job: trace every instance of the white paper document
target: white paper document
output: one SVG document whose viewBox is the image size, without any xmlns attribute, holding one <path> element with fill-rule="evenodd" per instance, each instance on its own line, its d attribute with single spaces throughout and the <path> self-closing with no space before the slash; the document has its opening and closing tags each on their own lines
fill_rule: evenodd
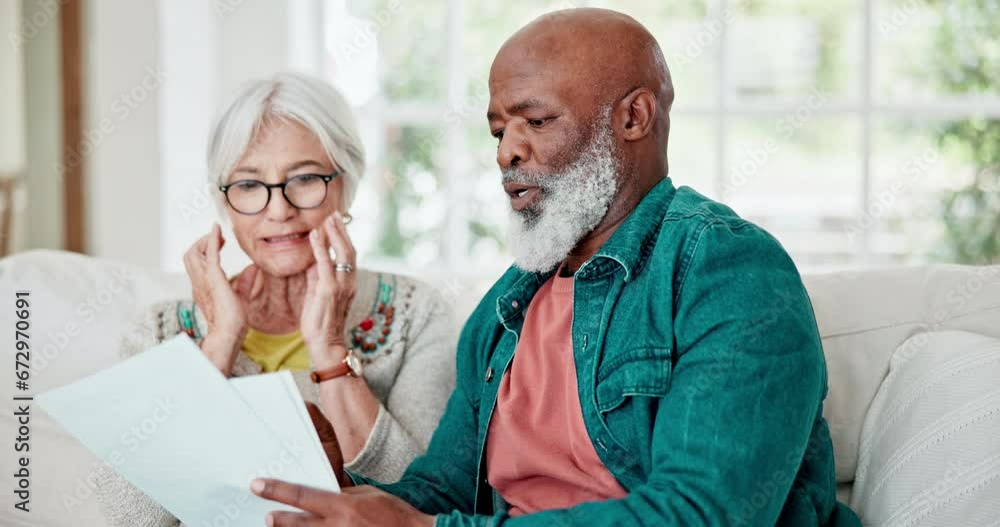
<svg viewBox="0 0 1000 527">
<path fill-rule="evenodd" d="M 229 526 L 264 526 L 267 511 L 295 509 L 255 497 L 249 490 L 249 482 L 256 477 L 272 477 L 336 492 L 339 487 L 297 388 L 288 372 L 227 380 L 188 337 L 183 334 L 99 373 L 37 396 L 35 400 L 50 416 L 116 471 L 190 527 Z"/>
</svg>

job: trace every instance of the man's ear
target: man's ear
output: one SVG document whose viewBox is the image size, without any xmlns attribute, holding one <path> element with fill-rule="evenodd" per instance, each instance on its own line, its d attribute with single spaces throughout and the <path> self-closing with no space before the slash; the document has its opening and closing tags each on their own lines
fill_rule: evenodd
<svg viewBox="0 0 1000 527">
<path fill-rule="evenodd" d="M 616 106 L 616 125 L 622 130 L 623 138 L 627 141 L 636 141 L 642 139 L 650 133 L 656 118 L 657 104 L 655 95 L 647 88 L 641 87 L 635 89 L 623 98 Z"/>
</svg>

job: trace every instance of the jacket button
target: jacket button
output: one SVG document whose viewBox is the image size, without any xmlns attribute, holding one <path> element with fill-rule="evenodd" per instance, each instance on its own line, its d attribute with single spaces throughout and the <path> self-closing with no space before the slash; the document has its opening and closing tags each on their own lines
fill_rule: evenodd
<svg viewBox="0 0 1000 527">
<path fill-rule="evenodd" d="M 511 304 L 512 307 L 516 309 L 519 307 L 519 303 L 517 300 L 513 300 Z"/>
<path fill-rule="evenodd" d="M 486 371 L 485 378 L 485 382 L 490 383 L 494 375 L 493 367 L 489 367 Z"/>
</svg>

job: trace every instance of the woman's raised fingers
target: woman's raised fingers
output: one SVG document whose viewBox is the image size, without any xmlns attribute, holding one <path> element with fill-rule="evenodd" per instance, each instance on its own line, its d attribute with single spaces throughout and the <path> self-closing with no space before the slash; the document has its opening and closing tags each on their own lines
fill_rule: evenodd
<svg viewBox="0 0 1000 527">
<path fill-rule="evenodd" d="M 220 254 L 221 248 L 224 242 L 219 225 L 215 223 L 207 241 L 206 260 L 206 266 L 205 271 L 208 276 L 208 279 L 221 286 L 224 282 L 228 286 L 228 280 L 221 266 L 220 259 Z"/>
<path fill-rule="evenodd" d="M 208 264 L 214 266 L 219 266 L 219 254 L 221 247 L 222 236 L 218 224 L 214 224 L 207 241 L 206 254 Z"/>
<path fill-rule="evenodd" d="M 208 244 L 211 238 L 215 235 L 213 227 L 209 232 L 196 240 L 189 249 L 188 252 L 193 255 L 199 255 L 204 256 L 207 250 Z"/>
<path fill-rule="evenodd" d="M 338 211 L 324 222 L 324 227 L 332 241 L 333 248 L 336 254 L 336 263 L 338 266 L 347 265 L 351 267 L 351 270 L 335 271 L 336 279 L 345 293 L 351 291 L 354 280 L 354 276 L 353 271 L 356 265 L 355 251 L 349 237 L 346 232 L 346 227 L 343 223 L 342 217 Z"/>
<path fill-rule="evenodd" d="M 356 251 L 347 229 L 347 223 L 342 212 L 338 211 L 335 214 L 335 220 L 334 225 L 344 241 L 347 248 L 348 256 L 352 264 L 356 261 Z"/>
<path fill-rule="evenodd" d="M 207 240 L 207 235 L 199 238 L 192 244 L 184 254 L 183 259 L 186 264 L 193 264 L 196 258 L 199 254 L 203 254 L 203 249 L 206 238 Z"/>
<path fill-rule="evenodd" d="M 183 261 L 187 273 L 192 280 L 200 280 L 204 273 L 205 261 L 204 248 L 207 243 L 208 235 L 198 239 L 184 254 Z"/>
<path fill-rule="evenodd" d="M 192 279 L 196 279 L 196 271 L 194 267 L 193 256 L 186 253 L 183 258 L 183 262 L 187 275 Z"/>
<path fill-rule="evenodd" d="M 337 212 L 325 221 L 323 227 L 329 238 L 336 254 L 336 260 L 338 264 L 355 266 L 355 252 L 352 244 L 346 232 L 346 228 L 343 224 L 339 212 Z"/>
<path fill-rule="evenodd" d="M 319 284 L 325 288 L 329 287 L 332 279 L 332 269 L 333 265 L 329 253 L 329 243 L 325 231 L 322 227 L 316 227 L 310 234 L 310 241 L 316 262 L 316 271 Z"/>
</svg>

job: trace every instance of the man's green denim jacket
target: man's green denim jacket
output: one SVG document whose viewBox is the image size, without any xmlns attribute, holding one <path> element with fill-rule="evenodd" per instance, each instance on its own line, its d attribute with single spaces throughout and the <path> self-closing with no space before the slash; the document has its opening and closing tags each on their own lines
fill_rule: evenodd
<svg viewBox="0 0 1000 527">
<path fill-rule="evenodd" d="M 510 268 L 485 296 L 464 327 L 457 349 L 457 384 L 426 453 L 415 460 L 398 483 L 382 484 L 351 474 L 357 484 L 373 483 L 437 518 L 437 526 L 556 526 L 595 525 L 706 526 L 747 525 L 827 526 L 860 525 L 854 513 L 836 502 L 833 449 L 821 406 L 828 387 L 825 362 L 811 304 L 793 262 L 772 235 L 687 187 L 675 188 L 668 177 L 651 190 L 595 256 L 582 265 L 575 276 L 572 340 L 584 423 L 599 457 L 628 493 L 624 498 L 510 518 L 502 498 L 490 487 L 485 469 L 485 438 L 503 374 L 511 364 L 527 309 L 538 288 L 550 277 Z M 565 430 L 538 430 L 540 435 L 565 434 Z"/>
</svg>

